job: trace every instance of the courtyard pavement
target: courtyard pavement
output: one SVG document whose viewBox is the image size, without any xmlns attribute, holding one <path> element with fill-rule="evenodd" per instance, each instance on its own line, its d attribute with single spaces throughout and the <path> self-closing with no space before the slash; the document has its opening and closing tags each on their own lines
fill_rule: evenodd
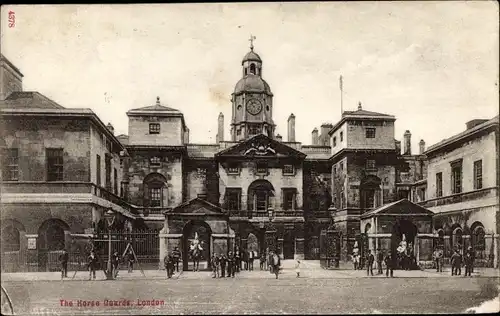
<svg viewBox="0 0 500 316">
<path fill-rule="evenodd" d="M 321 269 L 319 261 L 302 261 L 300 278 L 323 279 L 352 278 L 385 278 L 385 275 L 377 275 L 376 267 L 374 270 L 374 276 L 367 276 L 366 270 L 353 270 L 351 264 L 343 265 L 338 269 Z M 30 272 L 28 273 L 1 273 L 2 281 L 61 281 L 61 277 L 60 272 Z M 462 268 L 462 276 L 451 276 L 451 268 L 446 268 L 441 272 L 437 272 L 433 269 L 405 271 L 399 270 L 394 270 L 394 277 L 399 278 L 454 278 L 463 277 L 466 269 Z M 124 270 L 119 270 L 118 279 L 123 280 L 144 280 L 166 279 L 166 274 L 164 270 L 145 270 L 143 275 L 140 270 L 134 270 L 131 274 Z M 248 271 L 244 270 L 236 274 L 234 278 L 243 279 L 260 279 L 275 278 L 275 276 L 268 271 L 261 271 L 258 264 L 256 264 L 253 271 Z M 179 273 L 175 273 L 173 279 L 210 279 L 213 273 L 205 271 L 198 272 L 185 271 Z M 283 262 L 283 268 L 279 276 L 280 279 L 296 278 L 293 260 L 287 260 Z M 472 277 L 500 277 L 500 270 L 491 268 L 475 268 Z M 68 271 L 68 277 L 63 280 L 65 282 L 79 280 L 87 280 L 89 276 L 88 271 L 78 271 L 74 277 L 74 271 Z M 101 280 L 106 278 L 102 270 L 96 272 L 96 279 Z"/>
</svg>

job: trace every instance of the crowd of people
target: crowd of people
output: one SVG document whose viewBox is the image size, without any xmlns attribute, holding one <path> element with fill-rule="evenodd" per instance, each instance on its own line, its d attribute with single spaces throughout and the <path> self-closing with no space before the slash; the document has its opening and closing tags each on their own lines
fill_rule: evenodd
<svg viewBox="0 0 500 316">
<path fill-rule="evenodd" d="M 473 270 L 474 269 L 475 253 L 470 245 L 463 255 L 462 255 L 458 248 L 454 250 L 453 254 L 452 254 L 450 259 L 451 267 L 451 276 L 458 276 L 462 274 L 462 267 L 466 268 L 465 269 L 464 277 L 472 276 Z M 442 272 L 443 260 L 443 250 L 439 247 L 434 250 L 433 256 L 433 260 L 434 260 L 437 272 Z"/>
</svg>

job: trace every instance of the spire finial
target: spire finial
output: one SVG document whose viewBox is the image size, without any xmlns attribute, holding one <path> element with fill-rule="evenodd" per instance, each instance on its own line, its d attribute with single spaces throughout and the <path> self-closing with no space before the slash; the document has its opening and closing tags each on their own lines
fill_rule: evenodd
<svg viewBox="0 0 500 316">
<path fill-rule="evenodd" d="M 362 110 L 362 104 L 360 100 L 358 103 L 358 110 Z"/>
<path fill-rule="evenodd" d="M 254 47 L 253 44 L 253 42 L 256 38 L 255 36 L 251 35 L 249 40 L 250 42 L 250 48 L 253 52 Z"/>
<path fill-rule="evenodd" d="M 160 105 L 160 98 L 161 97 L 157 96 L 156 104 L 159 105 Z"/>
</svg>

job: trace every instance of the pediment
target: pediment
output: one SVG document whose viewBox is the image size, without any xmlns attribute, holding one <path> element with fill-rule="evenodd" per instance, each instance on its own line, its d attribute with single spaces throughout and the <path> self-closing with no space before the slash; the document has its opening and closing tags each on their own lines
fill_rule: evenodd
<svg viewBox="0 0 500 316">
<path fill-rule="evenodd" d="M 433 212 L 425 208 L 406 199 L 401 200 L 387 204 L 377 209 L 372 210 L 362 215 L 363 218 L 369 217 L 373 215 L 414 215 L 433 216 L 434 214 Z"/>
<path fill-rule="evenodd" d="M 274 158 L 293 157 L 303 159 L 307 156 L 305 154 L 291 147 L 270 138 L 262 134 L 260 134 L 240 143 L 226 149 L 216 154 L 216 157 L 240 157 L 247 158 L 265 157 Z"/>
<path fill-rule="evenodd" d="M 221 208 L 204 200 L 199 198 L 194 199 L 179 205 L 167 213 L 183 214 L 204 215 L 224 215 L 224 214 Z"/>
</svg>

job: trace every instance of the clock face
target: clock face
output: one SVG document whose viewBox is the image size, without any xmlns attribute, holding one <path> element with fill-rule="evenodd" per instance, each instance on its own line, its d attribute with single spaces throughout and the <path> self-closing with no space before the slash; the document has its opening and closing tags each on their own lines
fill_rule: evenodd
<svg viewBox="0 0 500 316">
<path fill-rule="evenodd" d="M 260 101 L 256 99 L 252 99 L 247 102 L 247 110 L 250 114 L 255 115 L 259 114 L 260 113 L 262 109 L 262 105 Z"/>
</svg>

